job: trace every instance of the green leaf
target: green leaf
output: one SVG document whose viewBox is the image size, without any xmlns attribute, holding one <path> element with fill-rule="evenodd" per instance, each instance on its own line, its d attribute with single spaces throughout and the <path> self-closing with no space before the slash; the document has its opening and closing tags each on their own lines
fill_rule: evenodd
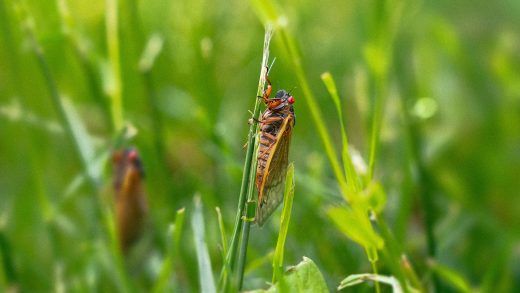
<svg viewBox="0 0 520 293">
<path fill-rule="evenodd" d="M 355 197 L 358 201 L 350 203 L 353 205 L 357 205 L 362 208 L 373 211 L 377 214 L 383 210 L 386 203 L 386 194 L 383 188 L 379 182 L 371 181 L 368 185 L 359 195 Z"/>
<path fill-rule="evenodd" d="M 349 238 L 366 248 L 373 247 L 379 249 L 383 247 L 384 241 L 373 229 L 369 220 L 368 215 L 361 210 L 354 210 L 343 207 L 335 207 L 329 209 L 327 213 L 339 229 Z"/>
<path fill-rule="evenodd" d="M 297 265 L 289 269 L 282 280 L 266 290 L 255 290 L 250 292 L 280 292 L 309 293 L 322 293 L 329 292 L 323 276 L 318 268 L 312 260 L 303 256 L 303 260 Z"/>
<path fill-rule="evenodd" d="M 192 226 L 197 257 L 199 272 L 200 292 L 216 292 L 216 288 L 212 271 L 210 258 L 207 246 L 205 239 L 205 226 L 203 217 L 201 200 L 199 195 L 195 195 L 194 201 L 195 209 L 192 216 Z"/>
</svg>

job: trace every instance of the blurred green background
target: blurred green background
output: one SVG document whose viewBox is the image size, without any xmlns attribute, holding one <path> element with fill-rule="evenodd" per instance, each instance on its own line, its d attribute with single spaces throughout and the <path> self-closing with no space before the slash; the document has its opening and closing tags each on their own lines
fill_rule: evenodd
<svg viewBox="0 0 520 293">
<path fill-rule="evenodd" d="M 245 155 L 244 149 L 259 76 L 264 32 L 260 8 L 271 1 L 164 1 L 110 0 L 74 1 L 0 0 L 0 291 L 15 287 L 27 292 L 50 291 L 64 288 L 68 291 L 124 291 L 107 231 L 107 217 L 112 195 L 110 163 L 106 159 L 123 120 L 138 131 L 130 143 L 140 151 L 146 173 L 145 183 L 150 205 L 147 251 L 136 257 L 138 265 L 127 264 L 129 285 L 145 292 L 153 285 L 169 246 L 168 231 L 178 209 L 186 206 L 186 218 L 169 288 L 187 293 L 199 291 L 197 266 L 191 226 L 194 193 L 201 195 L 206 226 L 206 239 L 216 280 L 222 266 L 221 242 L 215 209 L 220 206 L 229 240 L 233 226 Z M 336 80 L 350 143 L 359 152 L 354 159 L 368 164 L 371 123 L 376 114 L 374 97 L 384 95 L 379 149 L 373 178 L 383 186 L 386 204 L 380 216 L 386 221 L 401 251 L 406 254 L 427 289 L 431 291 L 436 263 L 461 283 L 484 292 L 513 292 L 520 289 L 519 237 L 520 233 L 520 1 L 307 1 L 275 2 L 285 30 L 297 41 L 305 75 L 338 151 L 342 143 L 336 110 L 319 76 L 328 70 Z M 296 190 L 284 261 L 286 265 L 297 264 L 304 255 L 314 260 L 332 292 L 347 275 L 373 271 L 363 249 L 342 234 L 327 216 L 326 209 L 344 204 L 302 93 L 302 87 L 277 30 L 271 46 L 271 57 L 278 57 L 270 75 L 275 90 L 294 88 L 296 120 L 289 157 L 295 165 Z M 270 254 L 276 243 L 280 212 L 261 229 L 252 227 L 244 288 L 265 288 L 271 276 Z M 429 219 L 436 248 L 435 265 L 428 255 L 425 218 Z M 122 121 L 114 117 L 110 106 L 120 87 Z M 463 291 L 440 274 L 440 291 Z M 55 84 L 66 110 L 61 114 L 48 84 Z M 392 274 L 388 263 L 379 262 L 381 274 Z M 377 76 L 377 67 L 384 63 L 389 71 Z M 368 284 L 350 290 L 374 292 Z"/>
</svg>

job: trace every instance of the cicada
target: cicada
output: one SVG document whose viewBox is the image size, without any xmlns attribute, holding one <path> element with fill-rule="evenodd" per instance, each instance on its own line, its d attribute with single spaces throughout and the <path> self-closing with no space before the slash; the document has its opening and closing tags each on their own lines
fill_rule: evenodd
<svg viewBox="0 0 520 293">
<path fill-rule="evenodd" d="M 113 152 L 112 156 L 113 164 L 113 184 L 116 195 L 115 199 L 116 209 L 116 226 L 119 245 L 123 252 L 127 252 L 132 243 L 136 241 L 139 237 L 148 211 L 148 204 L 143 185 L 144 173 L 142 164 L 137 151 L 134 149 L 126 149 Z"/>
<path fill-rule="evenodd" d="M 288 163 L 288 155 L 291 138 L 292 130 L 295 124 L 295 118 L 293 105 L 295 101 L 294 97 L 288 92 L 284 90 L 279 90 L 273 98 L 269 98 L 272 91 L 272 86 L 266 72 L 265 80 L 268 84 L 261 97 L 267 107 L 260 120 L 260 137 L 257 161 L 257 168 L 255 182 L 258 192 L 258 200 L 255 221 L 261 227 L 283 200 L 284 184 Z"/>
</svg>

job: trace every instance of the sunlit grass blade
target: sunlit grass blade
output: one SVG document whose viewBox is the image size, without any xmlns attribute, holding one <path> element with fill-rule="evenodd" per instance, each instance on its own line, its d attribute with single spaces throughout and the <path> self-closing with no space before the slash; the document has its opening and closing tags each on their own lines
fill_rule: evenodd
<svg viewBox="0 0 520 293">
<path fill-rule="evenodd" d="M 173 266 L 176 257 L 178 253 L 181 235 L 183 229 L 185 214 L 185 208 L 177 210 L 177 211 L 174 223 L 170 224 L 168 231 L 169 244 L 168 248 L 167 255 L 164 260 L 160 270 L 158 278 L 153 288 L 152 292 L 157 293 L 163 292 L 167 292 L 166 288 L 172 276 Z"/>
<path fill-rule="evenodd" d="M 211 262 L 205 238 L 205 225 L 203 215 L 201 199 L 199 195 L 194 196 L 194 211 L 191 220 L 191 224 L 193 232 L 196 253 L 199 273 L 199 277 L 200 291 L 206 293 L 211 293 L 216 292 L 216 289 L 213 275 L 211 267 Z"/>
<path fill-rule="evenodd" d="M 348 138 L 344 123 L 343 111 L 340 98 L 338 94 L 336 85 L 332 76 L 329 72 L 326 72 L 321 75 L 321 78 L 325 85 L 336 107 L 338 115 L 340 127 L 342 138 L 342 155 L 343 163 L 349 189 L 355 193 L 360 191 L 361 188 L 358 175 L 354 167 L 349 151 Z"/>
<path fill-rule="evenodd" d="M 119 11 L 118 6 L 118 0 L 106 0 L 106 38 L 107 42 L 110 68 L 110 79 L 106 89 L 111 101 L 112 124 L 113 124 L 116 131 L 120 130 L 123 126 L 124 119 L 123 112 L 123 101 L 120 60 L 119 37 L 119 24 L 118 15 Z"/>
<path fill-rule="evenodd" d="M 290 163 L 287 170 L 287 174 L 286 178 L 284 194 L 284 204 L 282 212 L 280 229 L 274 256 L 273 259 L 273 275 L 272 282 L 274 283 L 279 280 L 283 273 L 283 268 L 284 248 L 289 226 L 294 196 L 294 167 L 293 163 Z"/>
</svg>

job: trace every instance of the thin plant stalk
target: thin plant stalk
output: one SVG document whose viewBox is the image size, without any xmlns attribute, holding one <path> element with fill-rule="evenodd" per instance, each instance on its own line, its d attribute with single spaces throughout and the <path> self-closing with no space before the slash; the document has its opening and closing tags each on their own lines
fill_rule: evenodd
<svg viewBox="0 0 520 293">
<path fill-rule="evenodd" d="M 107 89 L 111 102 L 112 123 L 116 131 L 122 129 L 124 120 L 123 113 L 122 91 L 120 57 L 119 43 L 118 26 L 118 0 L 106 0 L 106 16 L 107 42 L 110 68 L 111 70 L 111 79 Z"/>
<path fill-rule="evenodd" d="M 159 110 L 159 106 L 157 104 L 157 93 L 153 81 L 152 70 L 156 60 L 162 50 L 164 41 L 162 37 L 154 33 L 149 39 L 139 63 L 139 68 L 144 82 L 151 114 L 153 118 L 152 120 L 152 124 L 154 135 L 154 144 L 159 157 L 164 160 L 165 154 L 163 142 L 165 141 L 164 136 L 164 125 L 162 116 Z"/>
<path fill-rule="evenodd" d="M 250 172 L 249 185 L 248 189 L 246 207 L 247 205 L 246 215 L 244 220 L 244 224 L 238 261 L 239 263 L 237 274 L 238 285 L 238 289 L 242 290 L 243 278 L 245 271 L 245 262 L 247 254 L 247 250 L 249 237 L 249 232 L 251 224 L 250 218 L 252 218 L 256 207 L 253 200 L 255 187 L 254 188 L 255 182 L 256 172 Z M 257 160 L 253 160 L 251 170 L 257 170 Z M 258 145 L 256 142 L 253 154 L 258 154 Z"/>
<path fill-rule="evenodd" d="M 239 197 L 237 211 L 234 228 L 228 252 L 221 275 L 219 287 L 220 287 L 222 291 L 227 291 L 229 284 L 229 278 L 235 267 L 235 263 L 238 255 L 237 252 L 240 236 L 243 230 L 244 222 L 242 219 L 246 205 L 246 199 L 250 186 L 249 182 L 253 163 L 256 138 L 256 134 L 258 130 L 257 122 L 253 119 L 249 129 L 248 136 L 246 158 L 244 164 L 244 168 L 241 187 Z M 272 28 L 268 25 L 264 37 L 264 44 L 260 75 L 257 92 L 257 96 L 262 94 L 265 84 L 265 76 L 267 68 L 269 56 L 269 45 L 273 32 Z M 253 113 L 253 117 L 258 117 L 260 112 L 260 107 L 261 101 L 256 99 Z M 228 272 L 228 267 L 232 272 Z"/>
</svg>

